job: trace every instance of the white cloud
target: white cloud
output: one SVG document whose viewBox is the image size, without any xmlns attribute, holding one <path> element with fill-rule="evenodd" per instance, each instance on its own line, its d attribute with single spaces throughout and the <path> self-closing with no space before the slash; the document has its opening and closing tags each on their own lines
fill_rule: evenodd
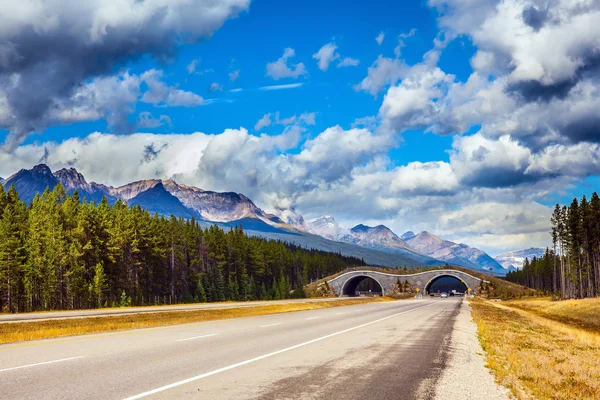
<svg viewBox="0 0 600 400">
<path fill-rule="evenodd" d="M 258 90 L 263 91 L 281 90 L 298 88 L 303 86 L 305 84 L 303 83 L 295 83 L 293 84 L 275 85 L 265 86 L 258 88 Z"/>
<path fill-rule="evenodd" d="M 198 65 L 199 61 L 198 59 L 194 59 L 188 64 L 186 68 L 189 74 L 192 74 L 196 72 L 196 69 Z"/>
<path fill-rule="evenodd" d="M 384 129 L 390 132 L 396 132 L 400 133 L 409 128 L 426 128 L 433 123 L 438 107 L 438 100 L 444 96 L 448 86 L 455 78 L 451 75 L 447 75 L 440 69 L 424 63 L 412 67 L 407 70 L 400 84 L 390 88 L 385 96 L 379 112 Z"/>
<path fill-rule="evenodd" d="M 168 85 L 161 81 L 163 75 L 163 71 L 152 69 L 142 74 L 141 79 L 145 82 L 148 88 L 139 101 L 159 106 L 170 107 L 175 107 L 179 106 L 186 107 L 196 107 L 204 104 L 204 99 L 200 96 L 192 92 L 184 91 Z"/>
<path fill-rule="evenodd" d="M 354 58 L 348 57 L 346 57 L 340 61 L 337 65 L 337 68 L 347 67 L 351 67 L 358 66 L 360 62 L 360 60 Z"/>
<path fill-rule="evenodd" d="M 405 41 L 406 39 L 411 37 L 415 35 L 417 30 L 414 28 L 407 33 L 403 33 L 399 35 L 398 40 L 398 44 L 396 48 L 394 50 L 394 54 L 395 54 L 397 58 L 401 57 L 402 49 L 406 46 Z"/>
<path fill-rule="evenodd" d="M 266 75 L 276 80 L 284 78 L 297 78 L 308 74 L 303 63 L 292 64 L 288 64 L 289 59 L 295 56 L 295 51 L 291 48 L 286 48 L 282 56 L 274 62 L 268 63 L 266 67 L 267 71 Z"/>
<path fill-rule="evenodd" d="M 234 82 L 239 78 L 240 74 L 240 70 L 239 69 L 234 71 L 228 74 L 229 78 L 232 82 Z"/>
<path fill-rule="evenodd" d="M 256 124 L 254 127 L 254 131 L 258 131 L 273 124 L 286 126 L 295 124 L 300 125 L 315 125 L 316 113 L 303 113 L 298 117 L 295 115 L 285 118 L 281 118 L 279 110 L 274 115 L 270 113 L 265 114 Z"/>
<path fill-rule="evenodd" d="M 549 224 L 552 209 L 535 202 L 522 202 L 514 204 L 501 203 L 491 201 L 468 205 L 454 211 L 449 211 L 443 214 L 438 218 L 437 229 L 446 236 L 450 235 L 461 242 L 465 242 L 473 246 L 496 249 L 496 251 L 521 249 L 524 243 L 534 246 L 546 247 L 550 245 Z"/>
<path fill-rule="evenodd" d="M 387 58 L 380 55 L 370 68 L 368 68 L 368 75 L 358 84 L 354 86 L 355 90 L 360 91 L 360 90 L 365 91 L 375 96 L 387 85 L 392 85 L 398 82 L 406 72 L 408 67 L 402 60 Z"/>
<path fill-rule="evenodd" d="M 379 33 L 375 39 L 375 40 L 380 47 L 385 38 L 385 34 L 383 31 Z"/>
<path fill-rule="evenodd" d="M 141 128 L 156 128 L 165 125 L 172 125 L 172 121 L 170 117 L 166 115 L 160 115 L 159 118 L 155 118 L 150 112 L 141 112 L 138 117 L 138 126 Z"/>
<path fill-rule="evenodd" d="M 450 193 L 459 188 L 459 182 L 450 164 L 443 162 L 411 162 L 405 166 L 401 166 L 395 169 L 393 173 L 393 179 L 390 188 L 392 192 L 408 194 L 422 194 L 429 195 Z"/>
<path fill-rule="evenodd" d="M 269 127 L 272 123 L 271 119 L 272 115 L 269 113 L 267 114 L 266 114 L 255 124 L 254 129 L 255 131 L 259 131 L 265 127 Z"/>
<path fill-rule="evenodd" d="M 0 80 L 10 107 L 11 118 L 3 121 L 9 123 L 0 127 L 11 131 L 6 144 L 12 150 L 33 131 L 42 131 L 53 122 L 47 118 L 52 114 L 50 108 L 57 103 L 68 101 L 74 91 L 78 91 L 92 80 L 108 76 L 142 55 L 161 57 L 167 54 L 174 54 L 181 44 L 197 42 L 201 38 L 209 37 L 228 19 L 249 8 L 249 0 L 226 0 L 217 2 L 206 0 L 139 1 L 123 0 L 93 0 L 77 2 L 69 0 L 51 0 L 42 2 L 26 1 L 16 2 L 0 1 L 0 41 L 3 45 L 0 51 Z M 187 96 L 185 103 L 197 100 Z M 12 85 L 4 85 L 5 80 L 12 80 Z"/>
<path fill-rule="evenodd" d="M 215 92 L 219 91 L 222 92 L 223 90 L 223 89 L 222 85 L 217 82 L 213 82 L 210 86 L 209 90 L 211 91 L 209 92 Z"/>
<path fill-rule="evenodd" d="M 313 59 L 317 60 L 319 69 L 323 71 L 327 71 L 331 63 L 340 57 L 339 53 L 336 51 L 338 47 L 333 43 L 327 43 L 319 49 L 317 53 L 313 54 Z"/>
</svg>

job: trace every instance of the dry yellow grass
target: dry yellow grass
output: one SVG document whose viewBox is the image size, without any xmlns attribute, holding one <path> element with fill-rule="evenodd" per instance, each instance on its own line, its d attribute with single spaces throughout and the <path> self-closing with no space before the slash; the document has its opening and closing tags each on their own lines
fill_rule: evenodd
<svg viewBox="0 0 600 400">
<path fill-rule="evenodd" d="M 251 307 L 186 311 L 173 311 L 115 316 L 93 317 L 32 322 L 4 323 L 0 324 L 0 344 L 96 333 L 163 326 L 197 322 L 254 316 L 308 310 L 345 306 L 374 302 L 389 301 L 389 298 L 360 298 L 354 299 L 306 303 L 293 303 Z"/>
<path fill-rule="evenodd" d="M 521 399 L 600 399 L 600 335 L 565 324 L 544 318 L 532 313 L 512 308 L 480 299 L 471 300 L 474 319 L 478 326 L 478 332 L 482 345 L 486 352 L 488 365 L 495 374 L 498 381 L 510 389 L 515 397 Z"/>
<path fill-rule="evenodd" d="M 516 300 L 503 303 L 508 306 L 531 312 L 539 316 L 546 318 L 580 327 L 591 331 L 600 332 L 600 298 L 585 299 L 579 300 L 553 301 L 549 298 Z"/>
</svg>

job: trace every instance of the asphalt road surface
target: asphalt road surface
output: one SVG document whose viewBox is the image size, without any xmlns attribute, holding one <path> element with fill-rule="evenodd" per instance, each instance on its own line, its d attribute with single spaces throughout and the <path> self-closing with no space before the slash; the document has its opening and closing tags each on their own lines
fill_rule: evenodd
<svg viewBox="0 0 600 400">
<path fill-rule="evenodd" d="M 461 299 L 435 299 L 387 302 L 235 319 L 12 344 L 0 346 L 0 399 L 182 399 L 425 399 L 434 397 L 436 380 L 445 367 L 449 341 Z"/>
</svg>

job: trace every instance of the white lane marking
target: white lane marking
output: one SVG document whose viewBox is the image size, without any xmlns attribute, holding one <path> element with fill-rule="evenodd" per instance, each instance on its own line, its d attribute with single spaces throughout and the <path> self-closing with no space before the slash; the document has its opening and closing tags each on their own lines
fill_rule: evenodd
<svg viewBox="0 0 600 400">
<path fill-rule="evenodd" d="M 320 341 L 346 333 L 365 327 L 414 311 L 419 309 L 433 305 L 438 303 L 431 303 L 429 304 L 398 313 L 369 322 L 317 338 L 286 348 L 234 364 L 196 376 L 167 385 L 123 399 L 126 400 L 136 400 L 180 386 L 221 373 L 243 366 L 268 358 L 315 343 Z"/>
<path fill-rule="evenodd" d="M 339 313 L 334 314 L 336 315 L 341 315 L 345 313 L 343 312 L 339 312 Z"/>
<path fill-rule="evenodd" d="M 321 317 L 309 317 L 311 318 L 306 318 L 306 320 L 311 320 L 318 319 Z"/>
<path fill-rule="evenodd" d="M 211 334 L 199 336 L 187 338 L 177 340 L 177 342 L 181 342 L 185 341 L 198 339 L 215 336 L 218 335 L 215 333 L 213 334 Z"/>
<path fill-rule="evenodd" d="M 276 324 L 271 324 L 260 326 L 260 328 L 263 328 L 277 326 L 282 324 L 280 323 L 274 323 Z"/>
<path fill-rule="evenodd" d="M 0 370 L 0 372 L 4 372 L 14 370 L 32 367 L 37 366 L 50 364 L 73 360 L 78 359 L 85 357 L 86 356 L 76 356 L 78 357 L 73 357 L 62 359 L 32 364 L 15 367 L 3 369 Z"/>
</svg>

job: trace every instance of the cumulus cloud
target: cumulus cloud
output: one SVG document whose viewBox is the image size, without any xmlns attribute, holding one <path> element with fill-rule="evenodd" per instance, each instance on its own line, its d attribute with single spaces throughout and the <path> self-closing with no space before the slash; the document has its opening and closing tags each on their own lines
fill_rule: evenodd
<svg viewBox="0 0 600 400">
<path fill-rule="evenodd" d="M 304 64 L 302 62 L 295 64 L 290 63 L 289 59 L 295 57 L 295 50 L 292 48 L 286 48 L 282 56 L 274 62 L 268 63 L 266 68 L 267 72 L 266 75 L 276 80 L 284 78 L 297 78 L 308 74 Z"/>
<path fill-rule="evenodd" d="M 398 59 L 387 58 L 380 55 L 370 68 L 368 68 L 368 75 L 358 84 L 354 86 L 354 89 L 358 91 L 365 91 L 375 96 L 385 87 L 388 85 L 392 85 L 398 82 L 407 70 L 407 65 L 402 61 Z"/>
<path fill-rule="evenodd" d="M 524 243 L 532 246 L 545 247 L 550 245 L 550 236 L 548 232 L 551 209 L 538 203 L 525 201 L 514 204 L 508 204 L 491 201 L 483 203 L 474 204 L 444 213 L 437 219 L 437 229 L 444 235 L 453 237 L 457 241 L 488 249 L 492 248 L 492 254 L 522 248 Z"/>
<path fill-rule="evenodd" d="M 66 0 L 50 0 L 42 3 L 24 2 L 0 2 L 0 81 L 9 110 L 10 118 L 3 118 L 1 127 L 11 131 L 6 143 L 9 149 L 13 149 L 31 132 L 44 129 L 49 125 L 48 113 L 55 103 L 68 98 L 89 79 L 107 74 L 131 60 L 148 53 L 159 58 L 170 58 L 181 43 L 194 42 L 201 38 L 210 36 L 228 19 L 247 9 L 249 0 L 228 0 L 217 3 L 203 0 L 146 1 L 120 0 L 93 0 L 82 2 Z"/>
<path fill-rule="evenodd" d="M 445 74 L 440 68 L 423 63 L 412 67 L 407 70 L 400 84 L 389 89 L 385 96 L 379 112 L 382 119 L 382 125 L 387 131 L 400 133 L 409 128 L 426 128 L 433 124 L 439 105 L 438 100 L 444 96 L 450 83 L 454 80 L 454 76 Z"/>
<path fill-rule="evenodd" d="M 318 66 L 321 71 L 327 71 L 331 63 L 341 57 L 337 51 L 338 46 L 333 43 L 327 43 L 319 49 L 317 53 L 313 54 L 312 58 L 318 61 Z"/>
<path fill-rule="evenodd" d="M 337 64 L 337 68 L 347 67 L 351 67 L 358 66 L 360 62 L 360 60 L 353 58 L 349 57 L 345 57 Z"/>
<path fill-rule="evenodd" d="M 381 46 L 385 38 L 385 34 L 384 32 L 380 32 L 375 39 L 375 40 L 379 46 Z"/>
</svg>

